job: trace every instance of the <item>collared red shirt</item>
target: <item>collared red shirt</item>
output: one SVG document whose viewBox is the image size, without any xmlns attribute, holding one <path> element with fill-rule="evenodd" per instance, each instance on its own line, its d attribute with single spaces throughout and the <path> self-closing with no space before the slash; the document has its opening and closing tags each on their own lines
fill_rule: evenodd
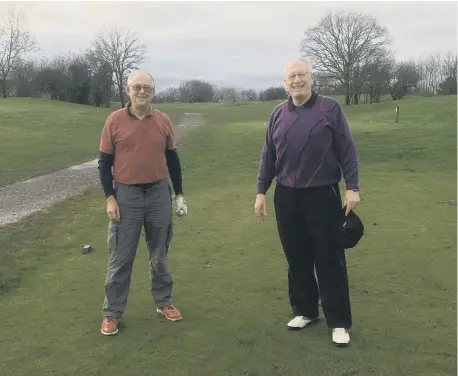
<svg viewBox="0 0 458 376">
<path fill-rule="evenodd" d="M 165 151 L 175 149 L 175 140 L 173 127 L 170 118 L 163 112 L 153 108 L 142 120 L 131 114 L 129 102 L 125 107 L 112 113 L 108 117 L 102 131 L 99 151 L 109 154 L 114 154 L 113 171 L 113 177 L 114 181 L 125 184 L 138 184 L 154 182 L 168 177 L 169 173 L 165 157 Z"/>
</svg>

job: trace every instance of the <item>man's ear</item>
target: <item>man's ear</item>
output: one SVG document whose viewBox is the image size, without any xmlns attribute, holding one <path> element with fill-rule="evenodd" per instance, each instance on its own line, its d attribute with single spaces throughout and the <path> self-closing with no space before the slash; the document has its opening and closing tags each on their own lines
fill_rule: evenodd
<svg viewBox="0 0 458 376">
<path fill-rule="evenodd" d="M 313 72 L 311 75 L 311 86 L 312 88 L 315 87 L 316 81 L 316 72 Z"/>
</svg>

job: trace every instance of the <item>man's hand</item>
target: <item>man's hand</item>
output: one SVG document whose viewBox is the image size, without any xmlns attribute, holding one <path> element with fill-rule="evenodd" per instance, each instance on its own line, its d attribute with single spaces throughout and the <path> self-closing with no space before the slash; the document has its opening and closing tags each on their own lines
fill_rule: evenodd
<svg viewBox="0 0 458 376">
<path fill-rule="evenodd" d="M 264 194 L 257 194 L 255 204 L 255 214 L 258 219 L 263 220 L 266 215 L 267 217 L 267 208 L 266 199 Z"/>
<path fill-rule="evenodd" d="M 345 217 L 346 215 L 347 217 L 351 210 L 353 210 L 359 205 L 360 201 L 359 192 L 356 192 L 351 190 L 347 190 L 345 194 L 345 197 L 344 204 L 346 207 Z"/>
<path fill-rule="evenodd" d="M 187 205 L 182 195 L 176 197 L 176 215 L 180 218 L 182 218 L 186 216 L 187 214 Z"/>
<path fill-rule="evenodd" d="M 120 221 L 120 216 L 119 207 L 114 196 L 112 195 L 107 198 L 107 214 L 109 219 L 112 220 L 116 221 Z"/>
</svg>

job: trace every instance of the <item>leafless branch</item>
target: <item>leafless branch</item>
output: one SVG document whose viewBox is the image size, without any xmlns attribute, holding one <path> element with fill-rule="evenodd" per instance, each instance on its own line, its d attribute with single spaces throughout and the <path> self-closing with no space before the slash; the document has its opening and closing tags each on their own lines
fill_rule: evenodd
<svg viewBox="0 0 458 376">
<path fill-rule="evenodd" d="M 100 61 L 109 63 L 115 75 L 115 81 L 118 88 L 121 99 L 121 103 L 124 107 L 124 83 L 127 79 L 128 73 L 133 70 L 138 69 L 138 65 L 146 61 L 146 46 L 140 43 L 138 35 L 130 30 L 124 31 L 114 28 L 110 30 L 100 32 L 96 38 L 93 45 L 93 54 L 94 58 Z"/>
<path fill-rule="evenodd" d="M 23 15 L 13 12 L 12 12 L 7 19 L 0 23 L 0 82 L 2 89 L 3 98 L 7 96 L 7 80 L 14 66 L 20 63 L 21 58 L 27 53 L 39 50 L 38 46 L 27 30 L 24 29 L 22 24 L 23 20 Z"/>
<path fill-rule="evenodd" d="M 377 60 L 384 52 L 391 41 L 386 28 L 379 26 L 374 18 L 354 13 L 345 14 L 341 13 L 334 14 L 330 13 L 320 21 L 318 25 L 307 29 L 301 45 L 301 53 L 310 58 L 316 70 L 326 74 L 341 82 L 347 89 L 347 103 L 353 85 L 361 85 L 355 80 L 356 74 L 363 75 L 368 73 L 370 64 Z"/>
</svg>

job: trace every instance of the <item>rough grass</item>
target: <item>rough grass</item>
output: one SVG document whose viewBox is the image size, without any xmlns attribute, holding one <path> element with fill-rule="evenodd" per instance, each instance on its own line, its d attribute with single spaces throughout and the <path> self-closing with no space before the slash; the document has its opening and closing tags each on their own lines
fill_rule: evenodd
<svg viewBox="0 0 458 376">
<path fill-rule="evenodd" d="M 106 109 L 42 99 L 18 98 L 0 99 L 0 186 L 10 184 L 14 182 L 42 175 L 56 170 L 92 160 L 97 157 L 101 132 L 107 115 L 118 108 Z M 174 122 L 179 121 L 179 116 L 182 112 L 180 106 L 175 107 L 168 112 Z"/>
<path fill-rule="evenodd" d="M 362 202 L 358 212 L 366 223 L 367 234 L 358 247 L 348 252 L 354 323 L 351 346 L 346 349 L 333 348 L 324 321 L 304 331 L 289 333 L 284 327 L 290 316 L 286 285 L 286 265 L 276 231 L 270 190 L 267 222 L 257 223 L 253 215 L 256 172 L 267 119 L 274 104 L 210 107 L 194 106 L 206 114 L 207 124 L 186 135 L 180 153 L 184 169 L 184 186 L 189 207 L 189 217 L 176 223 L 175 236 L 170 253 L 170 262 L 175 281 L 174 298 L 185 316 L 181 323 L 166 322 L 156 315 L 148 287 L 146 246 L 142 237 L 135 265 L 130 297 L 121 332 L 115 338 L 105 338 L 99 332 L 107 258 L 106 241 L 107 222 L 100 188 L 95 188 L 80 196 L 58 204 L 48 213 L 38 213 L 21 222 L 0 230 L 0 267 L 7 291 L 0 296 L 2 375 L 100 375 L 107 374 L 140 375 L 257 376 L 286 375 L 335 376 L 398 375 L 435 376 L 456 374 L 456 206 L 449 205 L 449 200 L 456 200 L 456 97 L 401 100 L 400 124 L 393 124 L 395 102 L 346 109 L 361 158 Z M 82 244 L 94 245 L 94 254 L 82 255 L 79 251 Z"/>
</svg>

